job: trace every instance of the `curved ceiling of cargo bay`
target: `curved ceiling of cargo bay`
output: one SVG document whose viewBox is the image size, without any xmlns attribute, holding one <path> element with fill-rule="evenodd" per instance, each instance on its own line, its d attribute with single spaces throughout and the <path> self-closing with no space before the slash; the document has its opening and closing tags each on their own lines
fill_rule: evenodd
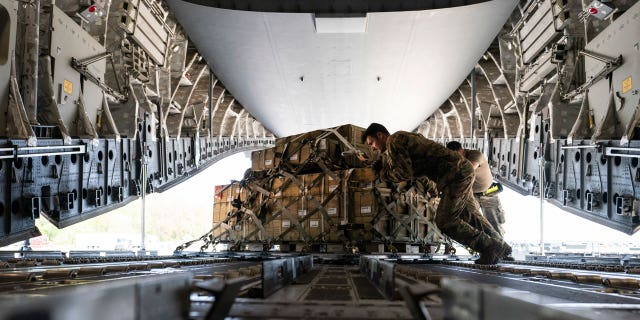
<svg viewBox="0 0 640 320">
<path fill-rule="evenodd" d="M 463 81 L 495 37 L 515 6 L 515 0 L 494 0 L 471 5 L 440 9 L 341 15 L 325 15 L 309 13 L 263 12 L 224 9 L 200 5 L 180 0 L 168 0 L 175 15 L 217 76 L 240 103 L 266 127 L 279 137 L 349 123 L 364 126 L 371 122 L 381 122 L 391 130 L 412 130 L 437 109 Z"/>
</svg>

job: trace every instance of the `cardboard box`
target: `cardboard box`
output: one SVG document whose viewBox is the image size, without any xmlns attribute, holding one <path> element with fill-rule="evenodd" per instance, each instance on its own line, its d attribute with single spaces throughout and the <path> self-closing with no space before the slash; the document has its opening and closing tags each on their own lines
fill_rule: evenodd
<svg viewBox="0 0 640 320">
<path fill-rule="evenodd" d="M 336 223 L 340 222 L 341 216 L 341 205 L 340 196 L 338 195 L 332 198 L 324 207 L 327 212 L 328 216 Z"/>
<path fill-rule="evenodd" d="M 349 180 L 350 186 L 354 187 L 370 189 L 373 188 L 376 176 L 375 171 L 371 168 L 358 168 L 353 170 Z"/>
<path fill-rule="evenodd" d="M 274 239 L 278 237 L 282 231 L 282 216 L 278 216 L 271 221 L 267 223 L 266 222 L 265 228 L 267 231 L 268 236 Z M 267 216 L 267 220 L 272 219 L 273 216 L 270 214 Z"/>
<path fill-rule="evenodd" d="M 282 217 L 283 221 L 288 220 L 293 229 L 283 237 L 285 241 L 305 241 L 302 234 L 299 230 L 295 225 L 296 221 L 300 223 L 307 234 L 309 233 L 309 219 L 302 221 L 300 221 L 314 209 L 307 199 L 299 199 L 294 202 L 288 201 L 284 201 L 288 204 L 289 202 L 290 204 L 287 208 L 295 218 Z M 286 230 L 284 227 L 282 231 Z"/>
<path fill-rule="evenodd" d="M 305 163 L 309 158 L 311 154 L 311 143 L 307 142 L 301 145 L 299 142 L 293 142 L 288 145 L 286 153 L 287 159 L 288 162 L 294 165 L 300 165 Z"/>
<path fill-rule="evenodd" d="M 217 203 L 214 203 L 213 212 L 213 224 L 223 221 L 227 218 L 228 214 L 232 211 L 233 207 L 232 208 L 231 203 L 225 202 L 221 202 Z"/>
<path fill-rule="evenodd" d="M 251 169 L 254 171 L 261 171 L 265 169 L 264 166 L 264 152 L 263 150 L 259 150 L 257 151 L 253 151 L 251 154 L 252 165 Z"/>
<path fill-rule="evenodd" d="M 336 231 L 342 217 L 340 216 L 341 210 L 339 196 L 336 196 L 327 202 L 323 207 L 329 217 L 328 221 L 322 214 L 320 210 L 317 210 L 318 206 L 322 204 L 322 196 L 313 196 L 311 201 L 309 198 L 306 199 L 304 209 L 299 208 L 298 211 L 304 210 L 308 213 L 313 213 L 305 222 L 305 228 L 312 238 L 317 238 L 321 233 L 324 228 L 325 234 L 325 241 L 329 241 L 328 238 L 333 239 L 330 241 L 337 241 Z M 329 219 L 333 222 L 334 226 L 332 229 L 329 224 Z M 333 232 L 333 237 L 329 237 L 331 232 Z"/>
<path fill-rule="evenodd" d="M 282 236 L 283 241 L 287 241 L 292 242 L 302 241 L 300 234 L 294 223 L 291 219 L 283 218 L 282 223 L 282 232 L 286 232 L 285 231 L 290 228 L 292 229 L 284 235 Z"/>
<path fill-rule="evenodd" d="M 277 198 L 288 197 L 296 197 L 300 195 L 302 191 L 298 185 L 293 181 L 288 178 L 284 177 L 280 177 L 278 178 L 274 178 L 272 182 L 271 190 Z M 298 179 L 301 183 L 300 179 Z M 286 182 L 286 187 L 285 185 Z"/>
<path fill-rule="evenodd" d="M 332 220 L 337 221 L 341 211 L 340 200 L 342 195 L 334 195 L 323 207 L 325 211 L 326 211 L 330 218 L 335 218 Z M 318 206 L 322 206 L 323 201 L 327 198 L 320 195 L 307 195 L 304 199 L 303 203 L 307 212 L 311 213 L 315 210 L 316 213 L 320 213 L 322 211 L 317 210 Z"/>
<path fill-rule="evenodd" d="M 336 189 L 339 189 L 341 186 L 341 177 L 343 177 L 343 173 L 341 172 L 335 172 L 338 177 L 337 179 L 332 178 L 330 174 L 326 174 L 324 179 L 325 191 L 325 195 L 329 195 L 331 193 Z"/>
<path fill-rule="evenodd" d="M 231 202 L 239 197 L 242 200 L 246 199 L 249 191 L 242 187 L 237 183 L 235 183 L 230 185 L 215 186 L 214 203 L 227 202 Z"/>
<path fill-rule="evenodd" d="M 323 195 L 323 188 L 322 190 L 324 175 L 322 174 L 308 174 L 300 176 L 304 186 L 306 194 L 314 196 Z"/>
<path fill-rule="evenodd" d="M 231 196 L 233 195 L 232 190 L 233 186 L 229 185 L 225 185 L 220 191 L 218 195 L 219 195 L 220 202 L 228 202 L 232 201 L 233 197 Z"/>
<path fill-rule="evenodd" d="M 297 163 L 303 163 L 308 158 L 311 148 L 311 144 L 324 132 L 321 130 L 316 130 L 310 132 L 276 139 L 276 147 L 279 147 L 286 161 L 293 161 Z"/>
<path fill-rule="evenodd" d="M 305 222 L 305 227 L 309 235 L 313 238 L 318 238 L 320 235 L 323 228 L 323 220 L 320 213 L 318 212 L 314 214 L 306 221 Z"/>
<path fill-rule="evenodd" d="M 274 169 L 278 167 L 279 167 L 281 159 L 280 156 L 276 156 L 276 148 L 270 148 L 264 150 L 264 169 Z"/>
<path fill-rule="evenodd" d="M 240 184 L 235 184 L 230 188 L 231 192 L 231 199 L 229 199 L 229 202 L 231 202 L 235 199 L 239 199 L 244 200 L 247 198 L 247 190 L 239 185 Z"/>
<path fill-rule="evenodd" d="M 300 158 L 300 152 L 299 150 L 295 152 L 292 149 L 290 153 L 289 151 L 285 156 L 287 157 L 283 159 L 287 160 L 285 161 L 292 164 L 296 164 L 296 165 L 301 163 Z"/>
<path fill-rule="evenodd" d="M 233 209 L 231 203 L 227 202 L 220 202 L 214 203 L 213 212 L 213 221 L 212 226 L 218 223 L 223 222 L 227 219 L 228 215 L 232 213 Z M 230 237 L 228 235 L 224 235 L 227 231 L 224 226 L 220 226 L 213 231 L 214 238 L 223 235 L 222 240 L 226 240 Z M 232 218 L 226 223 L 231 224 L 235 224 L 236 218 Z"/>
<path fill-rule="evenodd" d="M 361 191 L 354 191 L 351 196 L 351 217 L 373 217 L 376 212 L 376 200 L 372 190 L 363 190 Z"/>
<path fill-rule="evenodd" d="M 342 161 L 350 167 L 364 167 L 365 165 L 358 156 L 359 153 L 364 154 L 364 158 L 371 159 L 373 155 L 368 145 L 361 143 L 361 137 L 365 129 L 363 128 L 351 125 L 344 125 L 337 128 L 338 133 L 349 142 L 350 146 L 345 145 L 341 140 L 339 146 L 339 151 L 335 151 L 334 154 L 338 154 L 342 157 Z M 332 136 L 333 139 L 340 140 L 336 137 Z"/>
<path fill-rule="evenodd" d="M 372 241 L 371 222 L 372 217 L 357 217 L 353 219 L 353 223 L 356 224 L 363 225 L 364 229 L 353 230 L 352 233 L 354 240 L 359 241 Z"/>
<path fill-rule="evenodd" d="M 226 198 L 224 187 L 225 189 L 225 185 L 217 185 L 215 186 L 214 187 L 214 203 L 226 202 L 227 196 Z"/>
<path fill-rule="evenodd" d="M 362 134 L 366 129 L 364 128 L 352 125 L 342 125 L 337 128 L 338 133 L 342 135 L 347 141 L 353 145 L 353 144 L 360 143 Z"/>
</svg>

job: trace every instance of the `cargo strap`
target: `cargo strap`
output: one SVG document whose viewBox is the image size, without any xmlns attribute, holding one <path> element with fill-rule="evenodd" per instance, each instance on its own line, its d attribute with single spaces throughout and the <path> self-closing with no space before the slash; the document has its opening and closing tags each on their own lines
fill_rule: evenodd
<svg viewBox="0 0 640 320">
<path fill-rule="evenodd" d="M 431 244 L 437 242 L 444 237 L 433 221 L 427 216 L 429 208 L 428 207 L 428 201 L 423 197 L 416 193 L 414 193 L 409 195 L 411 200 L 407 202 L 407 203 L 411 209 L 411 211 L 416 213 L 414 218 L 415 218 L 418 223 L 418 227 L 421 224 L 428 228 L 427 232 L 425 232 L 425 236 L 419 239 L 422 244 Z M 424 215 L 418 215 L 417 213 L 424 213 Z"/>
<path fill-rule="evenodd" d="M 416 218 L 419 224 L 424 224 L 428 229 L 423 238 L 419 240 L 424 244 L 432 244 L 444 240 L 444 243 L 450 243 L 447 237 L 443 235 L 437 226 L 434 221 L 435 217 L 435 211 L 433 217 L 428 217 L 429 209 L 429 199 L 426 198 L 421 190 L 427 190 L 427 187 L 423 185 L 419 180 L 415 181 L 416 185 L 412 186 L 407 192 L 406 194 L 410 200 L 408 204 L 412 211 L 416 213 Z M 418 213 L 424 213 L 424 216 L 418 215 Z"/>
<path fill-rule="evenodd" d="M 284 204 L 279 200 L 274 200 L 274 204 L 278 205 L 278 210 L 272 214 L 272 216 L 264 222 L 266 225 L 282 215 L 290 219 L 294 225 L 301 233 L 306 240 L 309 236 L 308 235 L 298 220 L 288 209 L 292 205 L 298 201 L 302 197 L 300 196 L 292 198 L 288 203 Z M 250 183 L 249 186 L 259 192 L 269 197 L 273 197 L 273 193 L 270 192 L 259 186 L 254 183 Z M 256 230 L 248 234 L 247 238 L 252 236 L 259 231 Z M 281 191 L 287 184 L 285 183 L 279 190 L 274 193 Z M 278 237 L 282 237 L 285 233 L 281 233 Z"/>
<path fill-rule="evenodd" d="M 289 218 L 294 225 L 298 230 L 305 241 L 310 241 L 310 236 L 300 222 L 296 215 L 292 214 L 288 209 L 283 206 L 279 200 L 275 200 L 277 206 L 278 205 L 282 211 L 283 214 Z M 284 171 L 280 173 L 282 174 L 291 181 L 297 185 L 300 190 L 303 190 L 303 185 L 297 178 L 291 174 Z M 291 226 L 280 234 L 280 238 L 289 232 L 293 230 Z M 295 198 L 299 199 L 303 196 L 301 195 Z"/>
<path fill-rule="evenodd" d="M 225 191 L 229 188 L 235 184 L 229 184 L 227 185 L 219 191 L 215 193 L 215 195 L 216 197 L 223 193 Z"/>
<path fill-rule="evenodd" d="M 264 233 L 263 234 L 267 235 L 267 231 L 266 230 L 259 219 L 252 210 L 243 207 L 243 209 L 242 209 L 244 213 L 249 215 L 252 218 L 253 222 L 260 231 Z"/>
<path fill-rule="evenodd" d="M 417 237 L 415 233 L 412 229 L 407 223 L 411 217 L 410 215 L 405 216 L 397 214 L 393 211 L 394 207 L 397 205 L 395 201 L 388 204 L 384 202 L 383 197 L 382 198 L 378 189 L 374 187 L 374 193 L 377 199 L 379 204 L 385 211 L 379 211 L 373 218 L 371 224 L 375 225 L 381 218 L 385 214 L 391 217 L 400 224 L 392 231 L 390 236 L 384 238 L 389 241 L 393 238 L 404 228 L 411 234 L 411 238 L 415 239 Z"/>
<path fill-rule="evenodd" d="M 217 243 L 223 234 L 229 234 L 232 228 L 228 225 L 228 221 L 232 218 L 238 213 L 234 209 L 234 213 L 230 215 L 224 220 L 215 224 L 209 231 L 200 237 L 196 239 L 186 242 L 175 249 L 173 253 L 180 253 L 184 250 L 189 247 L 194 243 L 199 241 L 203 241 L 205 243 L 200 247 L 200 252 L 204 252 L 212 243 Z M 224 233 L 216 237 L 213 237 L 214 231 L 220 228 L 227 230 Z"/>
<path fill-rule="evenodd" d="M 361 151 L 356 148 L 345 138 L 335 129 L 337 128 L 331 128 L 327 129 L 324 129 L 334 134 L 349 150 L 357 154 L 363 154 Z"/>
<path fill-rule="evenodd" d="M 274 200 L 274 202 L 278 207 L 278 211 L 274 212 L 270 218 L 265 221 L 265 225 L 273 221 L 277 218 L 282 215 L 290 219 L 293 225 L 280 234 L 277 238 L 281 238 L 296 227 L 305 241 L 309 241 L 310 237 L 300 222 L 305 220 L 299 220 L 295 215 L 290 212 L 289 207 L 301 199 L 302 195 L 299 196 L 295 197 L 285 205 L 278 199 Z M 300 190 L 303 190 L 303 185 L 294 175 L 285 171 L 280 171 L 281 175 L 287 178 L 287 179 L 279 189 L 272 193 L 254 183 L 249 183 L 250 189 L 253 189 L 271 198 L 276 194 L 288 187 L 290 183 L 295 183 Z M 257 232 L 256 230 L 248 235 L 251 236 Z"/>
</svg>

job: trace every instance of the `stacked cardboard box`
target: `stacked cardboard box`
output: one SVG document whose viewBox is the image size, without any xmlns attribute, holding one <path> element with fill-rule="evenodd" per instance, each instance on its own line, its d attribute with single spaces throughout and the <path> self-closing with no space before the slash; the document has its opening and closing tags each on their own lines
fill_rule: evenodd
<svg viewBox="0 0 640 320">
<path fill-rule="evenodd" d="M 234 214 L 232 203 L 234 196 L 240 192 L 239 186 L 235 183 L 230 185 L 222 186 L 215 186 L 215 192 L 213 210 L 213 236 L 218 237 L 222 240 L 230 240 L 235 237 L 233 230 L 237 220 Z"/>
<path fill-rule="evenodd" d="M 312 173 L 322 172 L 319 161 L 328 166 L 333 170 L 361 167 L 365 167 L 366 163 L 362 159 L 372 157 L 367 144 L 362 144 L 360 138 L 365 129 L 352 125 L 344 125 L 339 127 L 313 131 L 299 135 L 276 139 L 275 147 L 252 152 L 252 171 L 260 171 L 281 168 L 289 172 Z"/>
<path fill-rule="evenodd" d="M 252 172 L 241 185 L 226 187 L 216 198 L 214 206 L 214 222 L 226 221 L 232 228 L 230 239 L 245 241 L 295 242 L 300 243 L 338 243 L 403 242 L 424 243 L 424 239 L 433 239 L 433 224 L 428 223 L 429 213 L 432 208 L 425 205 L 424 196 L 413 188 L 400 191 L 376 180 L 376 174 L 373 169 L 367 167 L 361 156 L 370 157 L 367 146 L 360 143 L 360 137 L 364 129 L 348 125 L 335 128 L 315 131 L 295 136 L 278 139 L 274 148 L 252 152 Z M 240 209 L 234 209 L 230 204 L 235 200 Z M 229 219 L 228 211 L 235 212 L 234 218 Z M 213 233 L 223 239 L 224 233 Z"/>
<path fill-rule="evenodd" d="M 338 242 L 346 240 L 371 240 L 371 221 L 378 211 L 374 189 L 375 172 L 369 168 L 359 168 L 332 172 L 330 174 L 322 173 L 280 176 L 262 180 L 262 185 L 251 184 L 241 191 L 239 186 L 219 186 L 218 188 L 225 191 L 217 194 L 214 204 L 214 223 L 222 222 L 231 215 L 235 215 L 226 222 L 231 226 L 237 237 L 247 240 L 258 240 L 273 239 L 277 241 Z M 252 211 L 260 221 L 266 231 L 266 235 L 258 236 L 253 218 L 243 213 L 243 209 Z M 359 225 L 358 232 L 346 234 L 339 226 L 352 224 Z M 249 204 L 247 199 L 253 194 L 263 198 L 265 203 Z M 243 207 L 238 215 L 231 204 L 234 200 L 242 202 Z M 269 191 L 269 195 L 261 195 L 258 188 Z M 214 236 L 220 235 L 223 231 L 214 232 Z M 258 207 L 269 207 L 262 210 Z"/>
</svg>

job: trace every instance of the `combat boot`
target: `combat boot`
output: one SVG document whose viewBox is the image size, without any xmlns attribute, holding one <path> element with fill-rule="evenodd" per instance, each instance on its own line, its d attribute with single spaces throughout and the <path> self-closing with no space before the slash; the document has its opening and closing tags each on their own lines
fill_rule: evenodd
<svg viewBox="0 0 640 320">
<path fill-rule="evenodd" d="M 493 265 L 498 263 L 500 259 L 500 257 L 498 251 L 500 251 L 500 246 L 499 244 L 497 245 L 493 245 L 486 248 L 485 250 L 480 253 L 480 257 L 476 260 L 475 259 L 475 264 L 488 265 Z"/>
<path fill-rule="evenodd" d="M 498 240 L 494 240 L 494 242 L 483 250 L 480 255 L 480 258 L 475 261 L 475 264 L 479 264 L 490 265 L 497 264 L 502 259 L 508 258 L 511 254 L 512 250 L 510 246 L 505 242 Z"/>
<path fill-rule="evenodd" d="M 505 242 L 503 242 L 503 253 L 501 257 L 502 260 L 505 261 L 514 261 L 514 258 L 510 255 L 512 255 L 512 248 Z"/>
</svg>

